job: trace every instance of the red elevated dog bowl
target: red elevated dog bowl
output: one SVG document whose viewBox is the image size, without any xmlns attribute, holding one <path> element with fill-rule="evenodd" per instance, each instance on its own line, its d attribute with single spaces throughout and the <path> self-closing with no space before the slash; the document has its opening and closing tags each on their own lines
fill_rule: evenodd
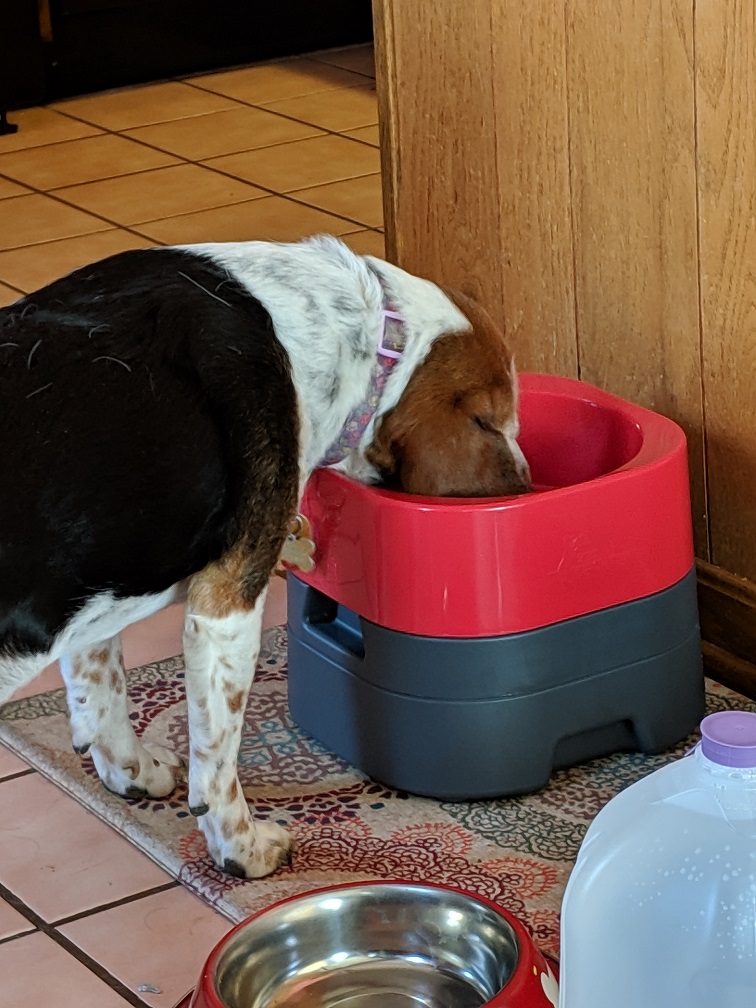
<svg viewBox="0 0 756 1008">
<path fill-rule="evenodd" d="M 703 695 L 685 436 L 673 421 L 578 381 L 546 375 L 520 376 L 521 447 L 530 464 L 535 493 L 499 499 L 440 499 L 411 496 L 359 484 L 331 469 L 319 469 L 309 481 L 302 504 L 316 542 L 316 568 L 311 574 L 289 578 L 289 681 L 291 714 L 305 730 L 368 774 L 403 789 L 454 798 L 514 793 L 543 785 L 553 769 L 619 749 L 661 750 L 694 729 L 702 713 Z"/>
</svg>

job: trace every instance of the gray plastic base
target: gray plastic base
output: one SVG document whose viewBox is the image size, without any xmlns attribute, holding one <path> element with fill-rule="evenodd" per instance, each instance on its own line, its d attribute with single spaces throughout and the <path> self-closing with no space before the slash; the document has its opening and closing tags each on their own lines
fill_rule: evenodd
<svg viewBox="0 0 756 1008">
<path fill-rule="evenodd" d="M 527 632 L 492 638 L 431 638 L 396 632 L 364 620 L 290 574 L 288 578 L 289 646 L 289 705 L 293 719 L 309 734 L 364 773 L 397 789 L 450 800 L 490 797 L 529 792 L 545 786 L 553 770 L 617 751 L 659 752 L 680 740 L 697 727 L 704 713 L 704 688 L 694 569 L 683 580 L 656 595 Z"/>
</svg>

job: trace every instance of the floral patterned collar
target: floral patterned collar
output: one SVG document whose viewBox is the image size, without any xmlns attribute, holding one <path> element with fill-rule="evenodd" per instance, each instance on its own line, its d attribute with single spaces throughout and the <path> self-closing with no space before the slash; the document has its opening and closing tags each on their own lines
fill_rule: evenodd
<svg viewBox="0 0 756 1008">
<path fill-rule="evenodd" d="M 404 320 L 400 314 L 387 308 L 382 311 L 381 332 L 371 373 L 369 389 L 365 400 L 352 410 L 345 423 L 340 435 L 328 450 L 319 464 L 321 466 L 333 465 L 344 460 L 351 453 L 356 450 L 367 427 L 375 413 L 388 377 L 397 361 L 401 358 L 405 343 Z"/>
</svg>

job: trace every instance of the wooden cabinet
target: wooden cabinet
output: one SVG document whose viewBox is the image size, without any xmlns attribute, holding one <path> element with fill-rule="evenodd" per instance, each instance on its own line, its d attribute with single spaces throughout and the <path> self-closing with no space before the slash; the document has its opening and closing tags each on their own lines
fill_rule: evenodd
<svg viewBox="0 0 756 1008">
<path fill-rule="evenodd" d="M 756 3 L 727 4 L 714 0 L 473 0 L 410 4 L 403 0 L 374 0 L 379 94 L 381 98 L 388 246 L 401 265 L 476 293 L 505 324 L 520 367 L 579 377 L 677 419 L 688 435 L 696 548 L 702 571 L 701 615 L 709 655 L 732 669 L 732 681 L 756 687 L 756 506 Z"/>
</svg>

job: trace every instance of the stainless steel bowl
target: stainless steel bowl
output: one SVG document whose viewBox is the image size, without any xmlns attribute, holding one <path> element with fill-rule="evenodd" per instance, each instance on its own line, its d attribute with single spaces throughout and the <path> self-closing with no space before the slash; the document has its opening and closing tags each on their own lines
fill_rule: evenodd
<svg viewBox="0 0 756 1008">
<path fill-rule="evenodd" d="M 211 982 L 220 1004 L 226 1008 L 404 1008 L 476 1008 L 490 1001 L 506 984 L 518 965 L 519 943 L 513 926 L 493 906 L 464 893 L 442 887 L 407 884 L 376 883 L 318 891 L 278 905 L 247 922 L 231 936 L 213 963 Z"/>
</svg>

